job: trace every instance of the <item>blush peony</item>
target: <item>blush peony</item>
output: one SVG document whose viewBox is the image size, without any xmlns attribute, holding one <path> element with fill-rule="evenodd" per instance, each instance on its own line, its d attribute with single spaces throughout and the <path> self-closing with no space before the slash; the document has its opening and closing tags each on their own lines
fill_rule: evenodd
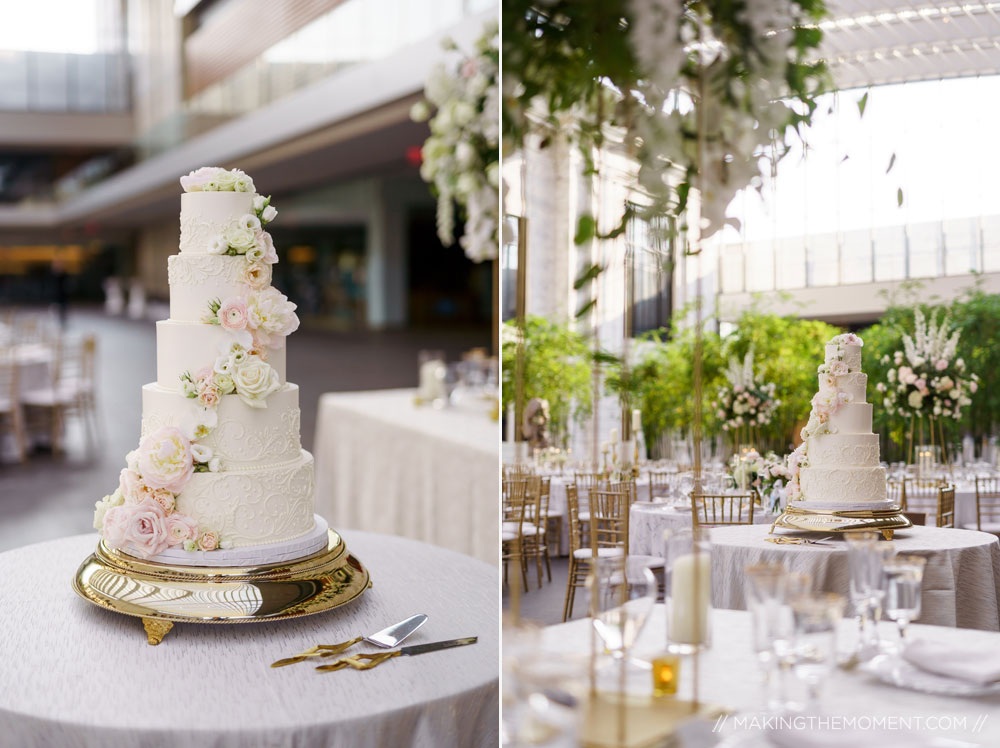
<svg viewBox="0 0 1000 748">
<path fill-rule="evenodd" d="M 193 472 L 193 460 L 189 441 L 177 427 L 168 426 L 161 428 L 145 437 L 139 446 L 139 471 L 145 484 L 152 488 L 164 488 L 176 494 L 183 490 Z"/>
<path fill-rule="evenodd" d="M 165 513 L 163 508 L 157 501 L 151 499 L 131 508 L 131 515 L 128 520 L 125 540 L 130 543 L 134 551 L 141 557 L 148 558 L 163 552 L 169 545 L 169 538 Z"/>
</svg>

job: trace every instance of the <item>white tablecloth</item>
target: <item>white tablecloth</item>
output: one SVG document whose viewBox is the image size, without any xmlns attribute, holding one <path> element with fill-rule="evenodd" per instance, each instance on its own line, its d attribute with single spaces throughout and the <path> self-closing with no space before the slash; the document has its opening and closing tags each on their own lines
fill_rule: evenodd
<svg viewBox="0 0 1000 748">
<path fill-rule="evenodd" d="M 927 557 L 923 583 L 922 623 L 1000 631 L 1000 543 L 996 535 L 957 529 L 916 526 L 895 532 L 894 543 L 899 553 Z M 814 589 L 847 594 L 849 582 L 846 542 L 841 538 L 833 538 L 833 547 L 814 545 L 779 545 L 765 541 L 770 527 L 755 525 L 718 528 L 711 531 L 713 600 L 718 607 L 745 610 L 744 570 L 747 565 L 764 561 L 781 561 L 791 570 L 812 574 Z M 776 534 L 795 535 L 779 529 Z"/>
<path fill-rule="evenodd" d="M 499 557 L 498 524 L 499 512 L 499 426 L 486 415 L 460 410 L 438 410 L 414 405 L 415 389 L 324 394 L 319 401 L 315 445 L 317 511 L 335 527 L 344 526 L 413 538 L 456 550 L 497 565 Z"/>
<path fill-rule="evenodd" d="M 629 528 L 629 546 L 631 554 L 647 555 L 663 557 L 663 534 L 665 530 L 678 530 L 692 527 L 692 512 L 690 508 L 680 510 L 662 503 L 656 504 L 638 500 L 630 507 Z M 758 506 L 754 515 L 754 523 L 770 525 L 777 516 Z"/>
<path fill-rule="evenodd" d="M 96 545 L 97 535 L 83 535 L 35 545 L 0 554 L 0 661 L 4 662 L 0 690 L 0 745 L 21 748 L 68 746 L 79 748 L 185 747 L 238 748 L 293 746 L 335 746 L 374 748 L 385 746 L 496 746 L 498 741 L 497 569 L 466 556 L 401 538 L 351 531 L 342 533 L 350 549 L 369 568 L 374 585 L 362 598 L 342 608 L 305 618 L 267 624 L 221 625 L 177 624 L 158 647 L 148 645 L 139 619 L 102 610 L 76 596 L 69 585 L 78 566 Z M 426 624 L 408 640 L 409 645 L 478 634 L 479 643 L 451 650 L 395 659 L 367 672 L 347 671 L 319 674 L 306 663 L 273 670 L 268 663 L 318 643 L 332 643 L 375 631 L 420 611 L 430 615 Z M 376 649 L 357 645 L 356 652 Z"/>
<path fill-rule="evenodd" d="M 822 715 L 833 718 L 865 717 L 907 719 L 912 729 L 927 737 L 958 739 L 985 746 L 1000 746 L 1000 696 L 972 698 L 947 698 L 928 695 L 884 685 L 859 670 L 847 671 L 836 669 L 822 686 Z M 763 719 L 760 671 L 751 647 L 750 615 L 741 611 L 715 610 L 712 614 L 713 645 L 699 658 L 699 694 L 702 702 Z M 587 654 L 591 639 L 589 618 L 547 627 L 542 633 L 542 645 L 545 651 L 555 654 Z M 929 626 L 913 625 L 911 629 L 912 636 L 971 646 L 981 645 L 984 650 L 994 651 L 1000 648 L 1000 634 Z M 635 656 L 647 659 L 665 649 L 664 607 L 657 605 L 633 650 Z M 706 725 L 707 740 L 692 745 L 714 745 L 714 738 L 728 736 L 740 741 L 731 745 L 748 745 L 744 740 L 762 736 L 747 729 L 741 733 L 733 715 L 725 721 L 717 723 L 725 730 L 721 735 L 711 735 L 712 724 Z M 850 651 L 856 640 L 857 624 L 846 618 L 839 629 L 841 651 Z M 690 658 L 684 658 L 680 678 L 680 697 L 691 698 L 692 677 Z M 882 623 L 881 634 L 887 640 L 898 641 L 894 624 Z M 894 745 L 907 745 L 906 733 L 897 732 Z M 839 743 L 831 741 L 824 745 L 861 745 L 845 740 Z M 864 745 L 879 745 L 879 739 L 874 734 Z M 772 745 L 768 742 L 751 742 L 753 746 Z M 786 738 L 785 744 L 794 744 L 794 738 Z M 580 679 L 586 683 L 585 672 Z"/>
</svg>

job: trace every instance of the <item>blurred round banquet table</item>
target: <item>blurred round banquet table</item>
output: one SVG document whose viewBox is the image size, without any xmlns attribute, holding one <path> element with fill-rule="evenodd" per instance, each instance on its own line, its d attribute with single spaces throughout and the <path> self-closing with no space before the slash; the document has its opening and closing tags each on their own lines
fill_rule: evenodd
<svg viewBox="0 0 1000 748">
<path fill-rule="evenodd" d="M 753 648 L 751 616 L 746 611 L 715 610 L 711 612 L 712 643 L 698 659 L 699 701 L 729 711 L 725 718 L 713 716 L 697 725 L 689 725 L 678 745 L 753 748 L 831 748 L 835 746 L 908 748 L 1000 746 L 1000 696 L 954 697 L 926 694 L 881 683 L 858 667 L 852 670 L 836 668 L 823 680 L 817 712 L 786 712 L 794 721 L 781 727 L 772 711 L 764 711 L 761 671 Z M 587 649 L 592 646 L 591 621 L 585 618 L 544 628 L 531 659 L 543 678 L 552 671 L 575 672 L 569 687 L 587 688 Z M 988 652 L 1000 651 L 1000 633 L 914 624 L 908 630 L 909 637 Z M 662 655 L 667 638 L 664 605 L 656 605 L 629 654 L 634 659 L 647 661 Z M 838 650 L 851 652 L 857 641 L 857 622 L 845 617 L 838 627 Z M 682 656 L 677 697 L 684 699 L 692 698 L 693 657 Z M 630 678 L 627 687 L 632 695 L 652 692 L 652 676 Z M 895 623 L 883 620 L 878 629 L 883 641 L 899 642 Z M 804 683 L 791 694 L 797 701 L 804 699 Z"/>
<path fill-rule="evenodd" d="M 629 553 L 633 554 L 660 557 L 664 557 L 663 534 L 666 530 L 674 531 L 691 528 L 693 524 L 692 511 L 690 507 L 674 506 L 664 503 L 657 503 L 642 501 L 632 502 L 629 513 Z M 771 524 L 778 517 L 762 507 L 756 507 L 754 514 L 754 524 Z"/>
<path fill-rule="evenodd" d="M 893 542 L 898 553 L 921 556 L 927 558 L 922 585 L 922 613 L 918 621 L 925 624 L 1000 631 L 1000 538 L 984 532 L 945 528 L 914 526 L 895 532 Z M 745 610 L 744 573 L 745 566 L 766 561 L 781 562 L 791 571 L 808 573 L 812 576 L 814 589 L 848 595 L 849 576 L 846 540 L 836 534 L 823 545 L 774 544 L 766 541 L 770 528 L 765 525 L 740 525 L 711 529 L 713 602 L 716 607 Z M 774 535 L 818 539 L 829 537 L 819 534 L 788 533 L 778 530 Z"/>
<path fill-rule="evenodd" d="M 452 408 L 439 410 L 415 405 L 416 389 L 324 394 L 320 397 L 314 446 L 317 510 L 335 525 L 413 538 L 461 552 L 494 564 L 499 564 L 499 425 L 489 418 L 485 404 L 481 412 Z"/>
<path fill-rule="evenodd" d="M 131 747 L 244 748 L 287 746 L 344 746 L 348 748 L 379 748 L 383 746 L 497 746 L 499 739 L 497 568 L 467 556 L 411 540 L 357 531 L 342 532 L 350 550 L 368 567 L 374 584 L 358 601 L 320 614 L 270 623 L 198 625 L 178 623 L 159 646 L 148 646 L 140 619 L 107 611 L 76 596 L 70 585 L 79 564 L 96 548 L 96 533 L 27 546 L 0 554 L 0 600 L 5 601 L 0 623 L 0 656 L 4 672 L 0 694 L 0 746 L 69 746 L 89 748 Z M 374 632 L 417 613 L 427 613 L 428 621 L 405 642 L 418 644 L 476 635 L 480 641 L 468 646 L 390 660 L 369 671 L 345 670 L 318 674 L 308 662 L 275 669 L 269 663 L 320 643 L 332 644 Z M 362 642 L 350 652 L 377 651 Z"/>
</svg>

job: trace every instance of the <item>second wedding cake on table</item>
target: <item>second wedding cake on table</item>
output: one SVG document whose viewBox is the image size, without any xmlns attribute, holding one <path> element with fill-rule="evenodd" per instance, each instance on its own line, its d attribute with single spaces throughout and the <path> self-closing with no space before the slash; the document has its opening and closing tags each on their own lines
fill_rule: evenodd
<svg viewBox="0 0 1000 748">
<path fill-rule="evenodd" d="M 179 254 L 169 257 L 170 318 L 156 323 L 157 381 L 143 386 L 141 438 L 137 449 L 127 455 L 117 489 L 96 504 L 95 523 L 106 545 L 139 557 L 174 564 L 214 566 L 276 563 L 305 556 L 327 547 L 327 524 L 314 514 L 313 458 L 300 445 L 298 387 L 285 379 L 285 338 L 299 327 L 294 305 L 271 284 L 272 265 L 279 260 L 265 225 L 277 216 L 269 199 L 256 194 L 252 179 L 240 171 L 207 166 L 182 178 Z"/>
<path fill-rule="evenodd" d="M 854 334 L 843 334 L 835 337 L 825 345 L 825 362 L 818 368 L 819 388 L 812 400 L 812 408 L 807 425 L 802 430 L 803 443 L 789 456 L 788 464 L 792 477 L 789 483 L 789 498 L 803 508 L 842 510 L 887 509 L 891 503 L 886 497 L 886 470 L 880 464 L 879 437 L 872 432 L 873 405 L 865 401 L 867 377 L 861 370 L 862 340 Z"/>
</svg>

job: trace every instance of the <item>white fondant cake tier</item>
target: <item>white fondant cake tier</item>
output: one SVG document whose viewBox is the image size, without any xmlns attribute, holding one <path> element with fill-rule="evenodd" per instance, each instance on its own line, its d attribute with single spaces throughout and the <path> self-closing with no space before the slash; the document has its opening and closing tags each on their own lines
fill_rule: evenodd
<svg viewBox="0 0 1000 748">
<path fill-rule="evenodd" d="M 825 363 L 831 363 L 840 359 L 846 363 L 850 372 L 860 372 L 862 361 L 862 347 L 852 344 L 841 346 L 834 344 L 827 344 L 825 347 Z M 838 359 L 837 355 L 838 347 L 842 349 L 843 353 L 842 358 Z"/>
<path fill-rule="evenodd" d="M 162 553 L 144 560 L 171 565 L 207 567 L 249 567 L 276 564 L 301 559 L 324 550 L 329 544 L 329 526 L 325 519 L 319 515 L 314 515 L 314 526 L 310 532 L 298 538 L 282 542 L 231 549 L 219 549 L 212 551 L 186 551 L 178 547 L 170 548 Z M 127 546 L 124 551 L 137 555 L 134 548 Z"/>
<path fill-rule="evenodd" d="M 829 424 L 834 433 L 847 434 L 872 434 L 872 424 L 873 406 L 869 403 L 862 402 L 860 403 L 844 403 L 836 412 L 829 416 Z"/>
<path fill-rule="evenodd" d="M 213 298 L 222 300 L 246 294 L 245 271 L 250 265 L 244 256 L 186 254 L 169 256 L 168 261 L 168 280 L 170 287 L 170 319 L 176 321 L 201 322 L 207 313 L 209 303 Z M 263 265 L 266 269 L 270 276 L 270 265 Z"/>
<path fill-rule="evenodd" d="M 794 508 L 820 512 L 831 511 L 849 512 L 854 511 L 884 511 L 892 509 L 898 509 L 889 498 L 878 501 L 863 501 L 859 502 L 843 501 L 815 501 L 805 500 L 794 502 Z"/>
<path fill-rule="evenodd" d="M 880 453 L 878 436 L 874 434 L 824 434 L 811 437 L 808 448 L 809 465 L 814 467 L 827 466 L 862 467 L 873 467 L 878 465 Z"/>
<path fill-rule="evenodd" d="M 253 193 L 217 191 L 219 192 L 195 192 L 181 194 L 180 229 L 179 249 L 181 253 L 200 254 L 207 254 L 214 239 L 234 221 L 242 216 L 253 212 Z"/>
<path fill-rule="evenodd" d="M 287 384 L 266 399 L 267 408 L 250 408 L 236 395 L 222 395 L 216 410 L 218 423 L 208 436 L 200 439 L 199 443 L 211 448 L 222 464 L 222 471 L 235 471 L 259 468 L 291 461 L 300 456 L 300 413 L 298 405 L 299 387 L 294 384 Z M 187 398 L 181 393 L 152 383 L 142 386 L 143 413 L 142 418 L 142 436 L 163 426 L 181 426 L 185 418 L 199 408 L 196 400 Z"/>
<path fill-rule="evenodd" d="M 854 402 L 861 403 L 866 402 L 867 375 L 861 372 L 854 372 L 847 374 L 834 377 L 838 390 L 848 393 L 853 397 Z M 819 375 L 820 386 L 825 375 Z"/>
<path fill-rule="evenodd" d="M 815 467 L 811 465 L 801 469 L 799 477 L 802 496 L 808 500 L 817 501 L 851 502 L 880 501 L 886 499 L 886 472 L 884 467 Z"/>
<path fill-rule="evenodd" d="M 176 499 L 177 511 L 196 520 L 200 526 L 210 528 L 235 548 L 277 543 L 301 537 L 312 529 L 314 508 L 314 469 L 312 455 L 302 449 L 298 458 L 286 464 L 239 472 L 195 473 Z"/>
<path fill-rule="evenodd" d="M 220 354 L 220 347 L 232 343 L 233 335 L 220 326 L 200 323 L 163 320 L 156 322 L 157 338 L 157 384 L 167 389 L 180 390 L 180 375 L 187 371 L 193 375 L 204 366 L 212 366 Z M 276 370 L 282 383 L 286 382 L 285 348 L 268 351 L 267 362 Z"/>
</svg>

